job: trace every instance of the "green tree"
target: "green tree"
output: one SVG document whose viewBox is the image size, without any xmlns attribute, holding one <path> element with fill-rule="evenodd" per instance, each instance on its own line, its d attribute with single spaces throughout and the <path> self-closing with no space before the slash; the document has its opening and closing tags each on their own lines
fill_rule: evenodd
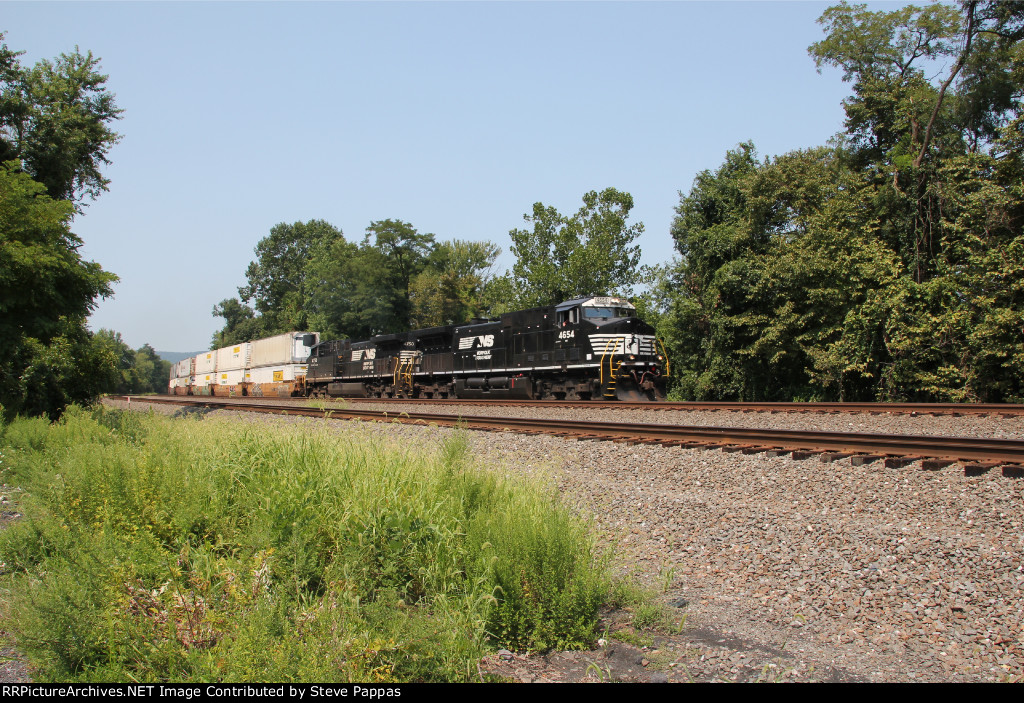
<svg viewBox="0 0 1024 703">
<path fill-rule="evenodd" d="M 968 1 L 958 7 L 939 3 L 925 7 L 910 6 L 889 12 L 871 12 L 862 5 L 841 4 L 828 9 L 819 20 L 828 36 L 808 49 L 819 67 L 831 64 L 844 70 L 844 80 L 853 82 L 853 95 L 845 101 L 847 131 L 854 149 L 854 166 L 870 173 L 888 212 L 890 243 L 919 284 L 935 275 L 937 258 L 944 237 L 939 176 L 944 160 L 989 147 L 998 129 L 1019 114 L 1022 83 L 1019 43 L 1024 23 L 1024 10 L 1003 4 Z"/>
<path fill-rule="evenodd" d="M 132 393 L 155 393 L 166 392 L 168 384 L 171 364 L 159 357 L 151 345 L 145 344 L 133 352 L 134 381 Z"/>
<path fill-rule="evenodd" d="M 339 241 L 328 256 L 319 258 L 313 265 L 319 284 L 311 300 L 310 316 L 311 327 L 317 329 L 324 338 L 341 338 L 364 339 L 379 333 L 395 332 L 405 328 L 404 322 L 395 307 L 401 296 L 385 272 L 387 264 L 385 255 L 368 242 L 358 245 Z"/>
<path fill-rule="evenodd" d="M 689 195 L 682 196 L 672 231 L 680 257 L 677 267 L 663 273 L 659 291 L 676 290 L 660 308 L 659 328 L 672 350 L 676 393 L 686 398 L 998 401 L 1024 398 L 1024 297 L 1024 196 L 1021 148 L 1021 41 L 1024 37 L 1024 7 L 966 1 L 960 8 L 944 5 L 875 12 L 842 3 L 821 16 L 828 37 L 810 48 L 818 62 L 840 66 L 854 86 L 846 105 L 846 131 L 829 146 L 796 151 L 759 163 L 749 143 L 728 154 L 720 170 L 699 174 Z M 928 77 L 937 65 L 944 71 L 937 79 Z"/>
<path fill-rule="evenodd" d="M 214 314 L 225 317 L 227 324 L 220 334 L 231 341 L 240 341 L 238 334 L 250 333 L 257 337 L 304 329 L 309 327 L 308 314 L 309 298 L 319 282 L 311 277 L 311 269 L 339 241 L 345 241 L 341 230 L 322 220 L 311 220 L 305 223 L 278 224 L 256 245 L 255 252 L 258 258 L 250 263 L 246 271 L 247 285 L 239 288 L 240 302 L 224 301 L 214 309 Z M 254 320 L 249 320 L 243 304 L 252 301 L 255 313 Z"/>
<path fill-rule="evenodd" d="M 89 53 L 62 54 L 55 62 L 41 61 L 32 69 L 24 69 L 0 35 L 0 402 L 7 417 L 17 413 L 59 415 L 69 403 L 90 403 L 116 369 L 116 360 L 97 344 L 84 324 L 98 299 L 111 295 L 115 277 L 93 262 L 83 261 L 78 251 L 82 241 L 70 231 L 76 202 L 107 189 L 108 181 L 100 174 L 110 148 L 120 138 L 108 127 L 121 113 L 105 86 L 106 78 L 98 72 L 98 60 Z"/>
<path fill-rule="evenodd" d="M 516 291 L 515 305 L 523 307 L 551 304 L 590 294 L 630 294 L 641 275 L 639 267 L 640 248 L 632 242 L 644 231 L 642 223 L 626 224 L 634 202 L 630 194 L 608 188 L 600 192 L 590 191 L 583 196 L 583 205 L 573 217 L 562 216 L 555 208 L 535 202 L 532 215 L 524 214 L 524 220 L 532 225 L 532 229 L 515 229 L 509 233 L 513 243 L 511 249 L 517 257 L 506 287 Z"/>
<path fill-rule="evenodd" d="M 45 187 L 20 171 L 17 161 L 0 165 L 0 402 L 8 412 L 45 412 L 55 417 L 68 402 L 87 402 L 98 389 L 73 358 L 79 353 L 85 364 L 96 357 L 89 349 L 90 337 L 84 322 L 99 298 L 110 296 L 116 277 L 93 262 L 83 261 L 78 251 L 81 241 L 70 229 L 74 206 L 69 202 L 56 200 L 46 195 Z M 104 373 L 97 366 L 88 372 L 98 378 Z M 44 365 L 48 362 L 55 364 L 51 369 Z"/>
<path fill-rule="evenodd" d="M 697 175 L 690 193 L 681 198 L 671 230 L 680 258 L 679 269 L 670 275 L 680 293 L 673 302 L 661 329 L 675 363 L 677 387 L 685 398 L 745 398 L 749 393 L 737 350 L 750 342 L 737 327 L 736 318 L 747 308 L 746 277 L 752 259 L 765 249 L 765 238 L 752 231 L 749 219 L 750 184 L 758 169 L 757 156 L 753 144 L 747 142 L 728 152 L 722 166 L 714 172 L 706 170 Z"/>
<path fill-rule="evenodd" d="M 33 179 L 44 184 L 51 198 L 78 202 L 86 196 L 93 199 L 108 188 L 109 180 L 102 175 L 101 167 L 110 163 L 107 154 L 121 137 L 109 127 L 124 112 L 117 107 L 114 95 L 105 88 L 108 77 L 99 72 L 99 60 L 89 52 L 83 55 L 77 48 L 70 54 L 63 54 L 54 61 L 42 60 L 30 69 L 23 69 L 16 60 L 20 53 L 11 52 L 3 43 L 0 33 L 0 160 L 20 159 Z"/>
<path fill-rule="evenodd" d="M 392 321 L 384 326 L 385 331 L 396 332 L 410 327 L 412 310 L 411 293 L 413 280 L 426 268 L 435 245 L 434 234 L 421 234 L 409 223 L 398 220 L 387 219 L 373 222 L 367 228 L 363 247 L 372 245 L 381 255 L 382 267 L 374 272 L 388 288 L 380 291 L 382 303 L 385 298 L 392 312 Z"/>
<path fill-rule="evenodd" d="M 261 320 L 257 319 L 253 309 L 244 304 L 237 298 L 228 298 L 214 306 L 212 313 L 215 317 L 222 317 L 226 320 L 224 327 L 214 333 L 211 342 L 211 349 L 216 349 L 260 338 L 262 334 Z"/>
<path fill-rule="evenodd" d="M 492 242 L 453 241 L 439 243 L 430 254 L 426 268 L 412 280 L 410 292 L 413 327 L 426 327 L 465 322 L 484 313 L 486 306 L 484 291 L 492 276 L 492 271 L 501 249 Z"/>
<path fill-rule="evenodd" d="M 101 328 L 91 337 L 95 353 L 113 361 L 113 367 L 109 368 L 101 386 L 103 392 L 115 394 L 123 394 L 139 392 L 135 369 L 135 353 L 124 341 L 120 333 L 110 330 Z"/>
</svg>

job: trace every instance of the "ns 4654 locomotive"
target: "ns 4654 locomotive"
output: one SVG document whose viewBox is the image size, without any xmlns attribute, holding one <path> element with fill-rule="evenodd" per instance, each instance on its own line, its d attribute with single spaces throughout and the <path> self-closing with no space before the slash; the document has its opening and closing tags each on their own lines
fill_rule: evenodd
<svg viewBox="0 0 1024 703">
<path fill-rule="evenodd" d="M 652 327 L 636 317 L 636 308 L 627 300 L 616 297 L 586 297 L 548 306 L 503 314 L 500 318 L 379 336 L 367 341 L 338 340 L 321 342 L 311 349 L 305 381 L 305 393 L 315 396 L 382 397 L 655 400 L 664 399 L 668 367 L 665 352 Z"/>
</svg>

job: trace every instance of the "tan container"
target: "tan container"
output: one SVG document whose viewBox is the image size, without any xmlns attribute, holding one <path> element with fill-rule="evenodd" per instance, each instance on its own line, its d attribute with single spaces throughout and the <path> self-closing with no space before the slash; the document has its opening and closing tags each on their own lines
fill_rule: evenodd
<svg viewBox="0 0 1024 703">
<path fill-rule="evenodd" d="M 303 339 L 307 334 L 312 334 L 314 339 L 314 345 L 320 336 L 316 333 L 298 332 L 291 332 L 264 339 L 253 341 L 249 368 L 300 363 L 305 363 L 309 355 L 311 346 L 303 345 Z"/>
</svg>

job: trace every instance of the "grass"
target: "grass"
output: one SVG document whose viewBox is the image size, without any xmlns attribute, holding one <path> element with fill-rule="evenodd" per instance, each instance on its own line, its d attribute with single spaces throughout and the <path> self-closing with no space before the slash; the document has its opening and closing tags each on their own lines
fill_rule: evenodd
<svg viewBox="0 0 1024 703">
<path fill-rule="evenodd" d="M 311 398 L 303 402 L 303 406 L 322 410 L 328 412 L 331 410 L 344 410 L 349 409 L 351 404 L 346 400 L 342 398 L 331 398 L 327 399 Z"/>
<path fill-rule="evenodd" d="M 599 606 L 616 598 L 604 561 L 598 558 L 588 525 L 562 507 L 552 491 L 473 469 L 465 434 L 457 431 L 435 451 L 388 445 L 356 427 L 340 436 L 309 425 L 274 428 L 207 419 L 172 419 L 151 414 L 71 408 L 59 423 L 22 418 L 0 429 L 2 482 L 24 487 L 19 510 L 27 516 L 0 533 L 0 557 L 18 644 L 36 668 L 38 681 L 221 681 L 461 681 L 475 678 L 478 658 L 494 647 L 536 651 L 588 647 L 594 639 Z"/>
</svg>

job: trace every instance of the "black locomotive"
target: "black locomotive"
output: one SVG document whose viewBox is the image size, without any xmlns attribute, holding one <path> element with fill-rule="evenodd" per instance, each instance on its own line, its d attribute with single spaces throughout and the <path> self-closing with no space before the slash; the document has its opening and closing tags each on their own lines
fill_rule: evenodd
<svg viewBox="0 0 1024 703">
<path fill-rule="evenodd" d="M 305 380 L 307 393 L 312 396 L 457 398 L 584 399 L 664 400 L 666 359 L 652 327 L 637 318 L 634 305 L 618 297 L 587 297 L 549 306 L 502 314 L 499 318 L 380 336 L 367 341 L 336 340 L 318 343 L 311 351 Z"/>
</svg>

